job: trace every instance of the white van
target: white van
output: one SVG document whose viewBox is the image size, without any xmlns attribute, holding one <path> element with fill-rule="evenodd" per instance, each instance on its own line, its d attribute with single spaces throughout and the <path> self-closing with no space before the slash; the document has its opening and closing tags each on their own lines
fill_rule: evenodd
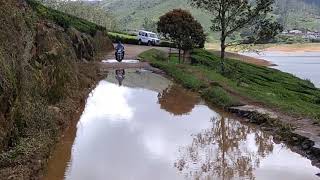
<svg viewBox="0 0 320 180">
<path fill-rule="evenodd" d="M 144 44 L 146 44 L 150 46 L 153 45 L 158 45 L 160 44 L 160 40 L 157 35 L 156 33 L 150 32 L 148 31 L 140 30 L 138 34 L 137 38 L 139 42 L 139 45 Z"/>
</svg>

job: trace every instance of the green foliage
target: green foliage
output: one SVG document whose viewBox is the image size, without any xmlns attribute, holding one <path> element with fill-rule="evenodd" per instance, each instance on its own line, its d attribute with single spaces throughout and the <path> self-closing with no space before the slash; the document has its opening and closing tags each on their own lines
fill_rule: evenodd
<svg viewBox="0 0 320 180">
<path fill-rule="evenodd" d="M 221 51 L 220 55 L 221 59 L 220 65 L 222 71 L 225 71 L 224 61 L 225 57 L 225 48 L 231 44 L 227 42 L 227 38 L 231 38 L 235 33 L 240 31 L 244 29 L 254 29 L 248 38 L 251 40 L 247 41 L 251 43 L 262 41 L 268 41 L 276 36 L 282 29 L 281 25 L 277 22 L 273 22 L 272 18 L 268 17 L 269 13 L 272 13 L 274 0 L 254 0 L 250 1 L 236 0 L 189 0 L 191 5 L 197 8 L 203 9 L 213 16 L 211 29 L 215 32 L 219 32 L 219 35 Z M 235 43 L 241 43 L 240 41 Z M 254 27 L 252 28 L 247 28 L 249 27 Z"/>
<path fill-rule="evenodd" d="M 98 4 L 100 3 L 91 3 L 87 1 L 71 1 L 51 0 L 38 0 L 48 7 L 52 8 L 59 11 L 63 12 L 94 23 L 96 24 L 104 27 L 110 31 L 116 30 L 117 26 L 116 28 L 117 23 L 116 23 L 114 18 L 111 13 L 110 13 Z"/>
<path fill-rule="evenodd" d="M 217 86 L 214 86 L 207 89 L 202 93 L 205 98 L 217 105 L 224 108 L 241 105 L 239 101 L 234 97 L 227 92 L 221 87 Z"/>
<path fill-rule="evenodd" d="M 175 80 L 183 85 L 184 87 L 195 90 L 198 90 L 205 86 L 203 82 L 202 82 L 193 75 L 187 72 L 180 68 L 176 68 L 177 63 L 167 63 L 164 60 L 166 57 L 161 57 L 162 54 L 164 56 L 164 54 L 155 49 L 151 49 L 151 50 L 145 52 L 140 55 L 139 56 L 143 59 L 150 61 L 151 61 L 152 65 L 159 68 L 164 70 L 169 76 L 174 77 Z"/>
<path fill-rule="evenodd" d="M 122 33 L 108 32 L 108 36 L 114 43 L 118 41 L 119 40 L 123 43 L 128 44 L 132 44 L 137 45 L 139 42 L 136 36 L 131 35 Z"/>
<path fill-rule="evenodd" d="M 195 47 L 204 47 L 204 45 L 206 38 L 204 31 L 200 23 L 196 20 L 194 18 L 191 14 L 191 13 L 185 10 L 179 9 L 175 9 L 171 11 L 160 17 L 160 19 L 157 25 L 158 32 L 162 33 L 162 35 L 168 39 L 172 40 L 177 46 L 180 49 L 187 50 L 191 49 Z"/>
<path fill-rule="evenodd" d="M 290 74 L 281 72 L 281 71 L 240 62 L 236 60 L 228 59 L 226 61 L 227 73 L 222 74 L 228 79 L 235 83 L 228 85 L 233 86 L 244 95 L 268 104 L 279 107 L 286 111 L 291 113 L 307 115 L 311 117 L 317 117 L 320 113 L 319 105 L 315 104 L 315 99 L 320 95 L 320 90 L 314 87 L 314 85 L 309 81 L 300 79 Z M 193 58 L 200 59 L 206 62 L 205 64 L 217 72 L 221 74 L 218 67 L 219 61 L 217 57 L 206 51 L 201 50 L 197 50 L 192 53 Z M 238 87 L 239 76 L 241 77 L 242 85 Z"/>
<path fill-rule="evenodd" d="M 278 43 L 292 44 L 301 43 L 306 43 L 309 41 L 307 40 L 301 36 L 294 36 L 282 35 L 278 35 L 275 40 Z"/>
<path fill-rule="evenodd" d="M 320 103 L 319 105 L 320 90 L 316 88 L 310 81 L 300 79 L 290 74 L 266 67 L 262 67 L 230 59 L 225 59 L 226 72 L 222 73 L 219 67 L 220 65 L 220 58 L 207 51 L 199 49 L 196 49 L 191 53 L 193 65 L 189 65 L 185 64 L 181 65 L 171 62 L 157 61 L 156 56 L 153 55 L 156 50 L 148 51 L 140 55 L 143 59 L 148 60 L 154 65 L 166 71 L 171 76 L 176 79 L 176 76 L 179 82 L 184 81 L 190 81 L 179 77 L 183 74 L 187 74 L 189 78 L 192 78 L 192 81 L 198 81 L 202 83 L 202 87 L 206 87 L 205 82 L 215 82 L 222 85 L 222 89 L 230 89 L 239 95 L 281 110 L 294 115 L 305 116 L 320 120 Z M 212 98 L 216 95 L 222 94 L 221 90 L 213 90 L 219 92 L 214 92 L 209 90 L 209 94 L 213 93 Z M 221 102 L 227 102 L 226 98 L 222 98 Z M 205 96 L 209 96 L 207 91 Z M 202 91 L 202 88 L 196 90 Z"/>
<path fill-rule="evenodd" d="M 95 24 L 86 20 L 67 14 L 47 7 L 38 2 L 34 0 L 26 0 L 29 4 L 38 15 L 42 17 L 53 21 L 61 26 L 61 27 L 66 28 L 73 27 L 82 32 L 85 33 L 93 35 L 95 34 L 97 30 L 104 31 L 106 30 L 106 28 Z"/>
<path fill-rule="evenodd" d="M 212 17 L 203 10 L 195 9 L 189 5 L 187 0 L 131 0 L 128 3 L 128 0 L 103 0 L 99 4 L 112 12 L 120 24 L 119 27 L 131 30 L 141 29 L 145 17 L 149 18 L 153 20 L 157 20 L 161 15 L 173 9 L 182 8 L 190 11 L 195 18 L 204 26 L 207 33 L 210 31 L 211 21 Z M 320 5 L 318 0 L 275 0 L 274 11 L 271 15 L 275 15 L 279 23 L 286 29 L 301 29 L 320 30 L 320 15 L 319 13 Z M 209 36 L 212 37 L 213 35 Z"/>
<path fill-rule="evenodd" d="M 320 18 L 320 5 L 318 0 L 276 0 L 274 13 L 277 17 L 278 21 L 282 24 L 284 28 L 288 30 L 295 29 L 306 30 L 319 31 L 320 29 L 320 21 L 319 16 Z"/>
<path fill-rule="evenodd" d="M 157 22 L 149 19 L 150 18 L 145 17 L 144 20 L 143 25 L 142 23 L 142 28 L 147 31 L 156 32 L 157 32 Z"/>
<path fill-rule="evenodd" d="M 173 9 L 182 8 L 191 11 L 194 16 L 198 18 L 195 18 L 204 25 L 206 30 L 209 30 L 210 18 L 206 13 L 196 9 L 191 8 L 188 4 L 186 0 L 129 0 L 131 1 L 125 0 L 103 0 L 99 4 L 113 13 L 119 24 L 119 28 L 123 28 L 120 30 L 135 30 L 142 29 L 144 23 L 145 17 L 152 21 L 158 22 L 160 16 Z"/>
<path fill-rule="evenodd" d="M 167 47 L 176 48 L 176 45 L 174 43 L 167 41 L 161 41 L 159 46 L 163 47 Z"/>
<path fill-rule="evenodd" d="M 108 32 L 108 36 L 115 44 L 119 39 L 122 43 L 129 44 L 138 45 L 139 43 L 139 42 L 136 35 L 120 32 Z M 175 48 L 176 46 L 172 43 L 168 41 L 161 41 L 159 45 L 157 46 L 164 47 L 170 47 Z"/>
</svg>

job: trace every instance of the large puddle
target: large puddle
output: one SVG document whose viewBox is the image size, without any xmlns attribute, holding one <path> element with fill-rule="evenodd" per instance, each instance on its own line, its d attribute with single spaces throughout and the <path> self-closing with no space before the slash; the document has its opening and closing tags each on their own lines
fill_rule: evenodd
<svg viewBox="0 0 320 180">
<path fill-rule="evenodd" d="M 119 86 L 114 74 L 110 74 L 106 80 L 101 81 L 88 97 L 86 107 L 76 127 L 76 135 L 73 142 L 75 128 L 71 129 L 61 141 L 49 163 L 48 173 L 45 179 L 88 180 L 186 180 L 247 179 L 268 180 L 272 179 L 291 180 L 315 180 L 319 179 L 316 175 L 320 170 L 311 165 L 311 161 L 293 152 L 285 144 L 276 144 L 271 136 L 249 125 L 242 124 L 239 120 L 231 115 L 225 114 L 209 107 L 195 94 L 187 91 L 179 86 L 160 76 L 147 72 L 132 72 L 126 72 L 126 79 L 122 82 L 123 86 Z"/>
<path fill-rule="evenodd" d="M 244 53 L 242 54 L 246 55 L 263 59 L 270 61 L 278 66 L 274 66 L 274 68 L 278 69 L 285 72 L 291 73 L 303 79 L 308 79 L 314 83 L 319 89 L 320 87 L 320 53 L 318 52 L 297 52 L 293 53 L 277 52 L 263 52 L 259 54 L 253 53 Z"/>
</svg>

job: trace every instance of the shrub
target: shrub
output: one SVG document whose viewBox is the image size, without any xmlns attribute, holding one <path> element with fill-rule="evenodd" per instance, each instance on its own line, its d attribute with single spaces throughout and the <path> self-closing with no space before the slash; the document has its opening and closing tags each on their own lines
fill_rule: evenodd
<svg viewBox="0 0 320 180">
<path fill-rule="evenodd" d="M 161 41 L 159 45 L 161 47 L 167 47 L 176 48 L 176 45 L 174 43 L 167 41 Z"/>
<path fill-rule="evenodd" d="M 132 44 L 137 45 L 139 42 L 135 36 L 131 35 L 117 33 L 113 32 L 109 32 L 108 35 L 108 36 L 112 41 L 112 42 L 116 43 L 118 39 L 119 40 L 123 43 L 126 44 Z"/>
</svg>

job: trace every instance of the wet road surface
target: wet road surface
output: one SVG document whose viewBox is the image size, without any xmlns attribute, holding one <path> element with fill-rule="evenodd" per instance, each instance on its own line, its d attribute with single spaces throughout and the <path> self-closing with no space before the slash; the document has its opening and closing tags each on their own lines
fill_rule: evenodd
<svg viewBox="0 0 320 180">
<path fill-rule="evenodd" d="M 192 180 L 241 179 L 255 179 L 268 180 L 272 179 L 291 180 L 315 180 L 319 179 L 315 174 L 320 172 L 318 168 L 312 166 L 309 160 L 291 151 L 285 144 L 276 144 L 271 136 L 252 126 L 240 123 L 239 119 L 209 107 L 195 94 L 184 89 L 165 78 L 147 71 L 138 71 L 132 70 L 126 72 L 126 77 L 123 82 L 123 86 L 119 86 L 114 73 L 109 74 L 108 78 L 100 82 L 87 99 L 86 107 L 75 129 L 71 129 L 63 139 L 50 161 L 46 179 L 87 180 L 175 180 L 188 179 Z M 76 135 L 73 142 L 72 138 L 75 131 Z"/>
</svg>

